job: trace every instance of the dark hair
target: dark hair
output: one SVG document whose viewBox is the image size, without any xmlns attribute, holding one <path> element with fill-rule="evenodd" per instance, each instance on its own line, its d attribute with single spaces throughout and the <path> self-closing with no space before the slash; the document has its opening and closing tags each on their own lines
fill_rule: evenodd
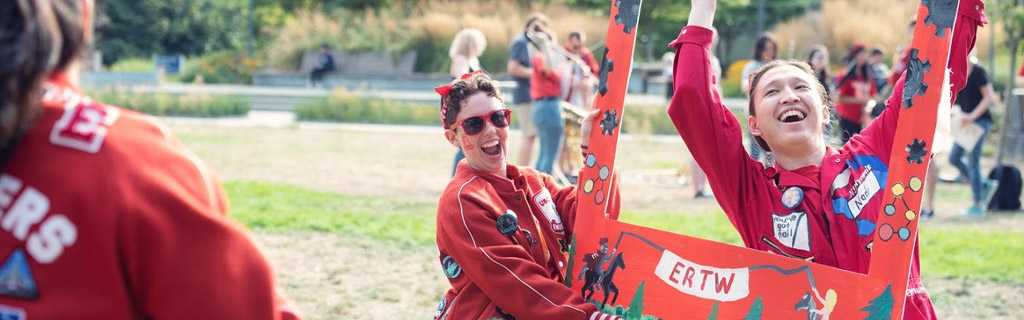
<svg viewBox="0 0 1024 320">
<path fill-rule="evenodd" d="M 583 32 L 579 30 L 574 30 L 570 32 L 567 37 L 569 39 L 582 39 L 582 36 Z"/>
<path fill-rule="evenodd" d="M 528 15 L 524 27 L 524 29 L 528 29 L 530 25 L 534 23 L 535 22 L 540 22 L 544 24 L 546 26 L 548 25 L 548 21 L 547 17 L 543 13 L 537 12 L 533 12 Z"/>
<path fill-rule="evenodd" d="M 756 61 L 764 62 L 761 57 L 763 52 L 765 51 L 768 43 L 771 43 L 775 54 L 773 58 L 777 56 L 778 45 L 772 37 L 768 34 L 764 34 L 759 37 L 756 41 L 753 59 Z"/>
<path fill-rule="evenodd" d="M 489 96 L 494 97 L 504 103 L 498 84 L 488 75 L 484 73 L 480 73 L 472 76 L 466 79 L 457 79 L 453 81 L 448 97 L 441 99 L 441 107 L 446 109 L 446 113 L 444 127 L 449 128 L 455 123 L 462 108 L 466 98 L 478 92 L 485 92 Z"/>
<path fill-rule="evenodd" d="M 826 90 L 826 94 L 830 94 L 829 87 L 824 85 L 829 80 L 828 69 L 827 65 L 819 70 L 814 70 L 812 60 L 816 53 L 820 53 L 824 54 L 827 52 L 827 48 L 824 46 L 819 44 L 812 47 L 810 52 L 808 54 L 806 61 L 808 65 L 812 66 L 812 70 L 814 71 L 814 75 L 817 79 L 823 86 Z M 828 62 L 826 59 L 826 65 Z"/>
<path fill-rule="evenodd" d="M 805 62 L 793 60 L 775 60 L 768 63 L 755 71 L 751 74 L 750 87 L 748 94 L 751 97 L 748 100 L 748 111 L 750 115 L 756 116 L 754 102 L 754 92 L 757 87 L 762 76 L 770 70 L 776 67 L 788 65 L 796 67 L 808 74 L 814 77 L 814 72 L 810 65 Z M 812 86 L 819 94 L 824 106 L 828 107 L 831 106 L 831 102 L 825 89 L 822 83 L 816 81 Z M 765 151 L 772 152 L 767 143 L 759 136 L 754 136 L 756 141 Z"/>
<path fill-rule="evenodd" d="M 27 129 L 38 111 L 36 107 L 41 94 L 42 83 L 53 72 L 65 68 L 75 60 L 84 45 L 84 32 L 82 18 L 82 1 L 9 0 L 0 2 L 0 78 L 4 85 L 0 89 L 0 147 L 7 147 L 17 135 Z"/>
<path fill-rule="evenodd" d="M 871 53 L 872 56 L 879 55 L 883 55 L 885 54 L 884 50 L 880 47 L 878 46 L 874 46 Z"/>
</svg>

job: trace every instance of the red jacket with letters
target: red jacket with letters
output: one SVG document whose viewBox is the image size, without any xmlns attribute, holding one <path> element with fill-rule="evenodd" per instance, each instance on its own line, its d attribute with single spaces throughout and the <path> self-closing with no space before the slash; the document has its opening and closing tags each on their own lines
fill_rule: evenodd
<svg viewBox="0 0 1024 320">
<path fill-rule="evenodd" d="M 882 207 L 882 190 L 885 186 L 893 138 L 900 113 L 903 83 L 901 79 L 881 116 L 839 150 L 828 147 L 821 166 L 809 166 L 790 171 L 777 166 L 766 168 L 745 153 L 742 142 L 743 132 L 737 120 L 722 102 L 713 84 L 708 49 L 712 39 L 711 30 L 688 25 L 671 45 L 677 49 L 675 79 L 676 93 L 667 112 L 698 163 L 706 172 L 717 199 L 747 247 L 863 273 L 867 273 L 878 213 Z M 953 76 L 950 80 L 955 92 L 964 86 L 967 54 L 973 46 L 978 21 L 964 14 L 965 3 L 973 8 L 972 1 L 964 0 L 961 5 L 949 61 Z M 918 251 L 915 244 L 907 295 L 906 319 L 934 319 L 935 315 L 930 301 L 921 283 Z M 891 230 L 893 236 L 898 236 L 899 230 Z"/>
<path fill-rule="evenodd" d="M 507 165 L 507 178 L 477 172 L 461 161 L 454 177 L 440 198 L 437 217 L 437 244 L 442 268 L 452 286 L 441 300 L 434 319 L 504 319 L 509 316 L 519 319 L 612 319 L 617 318 L 597 312 L 596 305 L 585 302 L 578 292 L 564 285 L 564 268 L 567 263 L 567 250 L 574 231 L 577 189 L 573 186 L 563 187 L 554 182 L 552 177 L 530 169 Z M 619 209 L 617 186 L 612 185 L 609 207 L 612 217 L 617 217 Z"/>
<path fill-rule="evenodd" d="M 40 115 L 16 145 L 0 176 L 0 305 L 0 319 L 299 319 L 275 287 L 272 269 L 243 228 L 228 219 L 225 194 L 203 163 L 151 117 L 88 100 L 59 76 L 47 83 Z"/>
</svg>

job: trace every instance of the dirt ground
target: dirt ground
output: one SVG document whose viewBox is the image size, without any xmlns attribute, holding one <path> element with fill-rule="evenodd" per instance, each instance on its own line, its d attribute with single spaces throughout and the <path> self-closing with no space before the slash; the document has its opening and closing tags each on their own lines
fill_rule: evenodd
<svg viewBox="0 0 1024 320">
<path fill-rule="evenodd" d="M 436 201 L 448 181 L 455 149 L 444 140 L 438 127 L 306 124 L 277 127 L 226 126 L 192 120 L 168 119 L 171 128 L 216 171 L 223 181 L 252 180 L 286 183 L 322 191 L 356 195 L 392 197 L 421 201 Z M 405 247 L 328 233 L 294 231 L 282 233 L 256 233 L 265 251 L 276 267 L 281 284 L 310 319 L 420 319 L 432 317 L 438 299 L 449 286 L 438 266 L 436 248 L 432 246 Z M 678 137 L 649 137 L 623 136 L 618 154 L 624 208 L 641 212 L 700 212 L 718 209 L 717 202 L 707 199 L 694 200 L 691 188 L 678 183 L 676 171 L 690 156 Z M 1024 318 L 1024 286 L 925 278 L 941 318 Z M 1002 230 L 1024 231 L 1021 219 L 994 219 L 979 224 Z M 951 216 L 966 204 L 964 200 L 938 199 L 939 216 Z M 959 224 L 963 221 L 937 219 L 926 223 Z M 516 146 L 519 140 L 515 131 L 509 145 Z"/>
</svg>

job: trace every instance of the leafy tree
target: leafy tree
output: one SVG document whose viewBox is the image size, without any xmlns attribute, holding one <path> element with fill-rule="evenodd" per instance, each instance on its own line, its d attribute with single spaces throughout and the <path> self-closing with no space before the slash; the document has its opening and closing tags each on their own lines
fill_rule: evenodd
<svg viewBox="0 0 1024 320">
<path fill-rule="evenodd" d="M 690 10 L 690 1 L 666 0 L 643 0 L 638 29 L 640 33 L 637 38 L 642 42 L 645 38 L 654 44 L 656 49 L 663 50 L 663 46 L 677 37 L 680 29 L 687 23 Z M 732 45 L 729 41 L 749 32 L 756 27 L 757 15 L 757 0 L 718 0 L 714 26 L 718 29 L 721 41 L 718 57 L 729 57 L 733 49 Z M 769 28 L 773 25 L 796 15 L 803 14 L 809 9 L 820 8 L 822 0 L 793 0 L 781 1 L 765 0 L 765 27 Z M 606 0 L 555 0 L 577 7 L 607 14 L 612 1 Z M 636 53 L 643 53 L 643 48 L 637 48 Z"/>
<path fill-rule="evenodd" d="M 760 296 L 756 298 L 747 314 L 742 320 L 760 320 L 762 314 L 763 306 L 761 297 Z"/>
<path fill-rule="evenodd" d="M 644 293 L 645 281 L 642 281 L 639 285 L 629 305 L 624 318 L 627 320 L 638 320 L 642 318 L 644 314 L 643 313 L 644 306 L 643 305 Z"/>
<path fill-rule="evenodd" d="M 891 283 L 880 295 L 870 301 L 868 305 L 859 310 L 868 311 L 868 315 L 864 320 L 874 320 L 891 319 L 892 308 L 894 302 L 894 298 L 891 292 Z"/>
<path fill-rule="evenodd" d="M 146 57 L 156 53 L 196 55 L 218 50 L 243 48 L 247 35 L 247 28 L 241 27 L 247 25 L 248 2 L 244 0 L 102 0 L 97 2 L 98 21 L 96 29 L 97 37 L 96 48 L 103 52 L 104 62 L 109 63 L 126 57 Z"/>
</svg>

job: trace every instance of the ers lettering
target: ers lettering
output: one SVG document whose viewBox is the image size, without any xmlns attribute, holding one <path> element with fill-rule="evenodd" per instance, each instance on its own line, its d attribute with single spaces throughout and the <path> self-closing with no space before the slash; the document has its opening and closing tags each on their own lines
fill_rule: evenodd
<svg viewBox="0 0 1024 320">
<path fill-rule="evenodd" d="M 35 261 L 46 264 L 55 261 L 63 252 L 65 248 L 73 244 L 77 238 L 77 230 L 75 226 L 64 214 L 54 214 L 47 216 L 50 208 L 50 201 L 46 196 L 31 186 L 23 187 L 20 180 L 8 174 L 3 174 L 0 178 L 0 228 L 9 233 L 19 241 L 25 241 L 25 249 Z M 35 232 L 29 232 L 34 225 L 40 225 Z"/>
</svg>

